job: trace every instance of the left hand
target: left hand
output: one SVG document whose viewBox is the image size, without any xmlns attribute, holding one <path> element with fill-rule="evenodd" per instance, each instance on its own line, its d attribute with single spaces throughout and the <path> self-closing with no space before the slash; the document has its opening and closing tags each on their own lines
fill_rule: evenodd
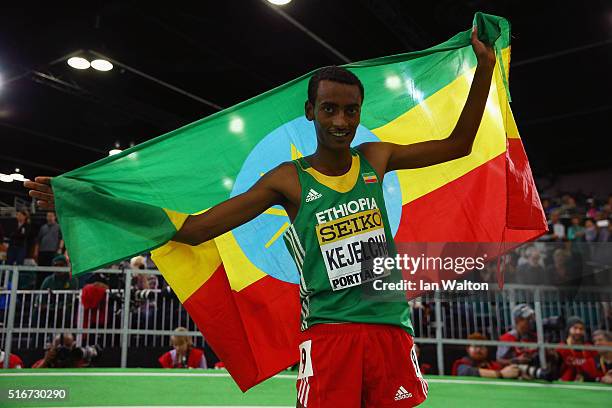
<svg viewBox="0 0 612 408">
<path fill-rule="evenodd" d="M 478 65 L 484 65 L 488 67 L 494 67 L 496 62 L 495 51 L 491 45 L 484 43 L 478 39 L 477 32 L 477 27 L 473 25 L 471 36 L 471 42 L 472 48 L 477 58 Z"/>
</svg>

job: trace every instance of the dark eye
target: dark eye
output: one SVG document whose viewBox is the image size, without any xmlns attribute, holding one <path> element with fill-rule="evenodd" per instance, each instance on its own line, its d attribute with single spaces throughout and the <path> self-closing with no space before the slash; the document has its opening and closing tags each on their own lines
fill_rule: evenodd
<svg viewBox="0 0 612 408">
<path fill-rule="evenodd" d="M 354 115 L 358 113 L 358 109 L 353 107 L 354 108 L 348 108 L 347 112 L 352 115 Z"/>
<path fill-rule="evenodd" d="M 329 113 L 333 113 L 334 110 L 333 107 L 329 106 L 323 106 L 323 108 L 322 108 L 324 112 Z"/>
</svg>

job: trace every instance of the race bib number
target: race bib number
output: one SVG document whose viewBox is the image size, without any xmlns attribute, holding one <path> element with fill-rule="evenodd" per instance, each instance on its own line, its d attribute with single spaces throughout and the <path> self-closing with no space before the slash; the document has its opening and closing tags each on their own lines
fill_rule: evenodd
<svg viewBox="0 0 612 408">
<path fill-rule="evenodd" d="M 335 291 L 355 286 L 388 275 L 389 271 L 384 274 L 375 274 L 372 267 L 374 258 L 388 256 L 388 249 L 381 212 L 378 208 L 360 212 L 320 224 L 316 226 L 316 232 L 331 287 Z"/>
<path fill-rule="evenodd" d="M 300 353 L 300 363 L 298 375 L 298 380 L 304 378 L 313 376 L 313 372 L 311 356 L 311 340 L 307 340 L 299 345 Z"/>
</svg>

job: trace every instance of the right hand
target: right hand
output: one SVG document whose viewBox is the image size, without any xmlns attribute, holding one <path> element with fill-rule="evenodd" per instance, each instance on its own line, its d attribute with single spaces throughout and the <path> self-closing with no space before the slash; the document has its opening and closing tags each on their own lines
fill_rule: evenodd
<svg viewBox="0 0 612 408">
<path fill-rule="evenodd" d="M 39 176 L 41 177 L 36 177 L 34 181 L 25 181 L 23 186 L 29 189 L 28 195 L 33 198 L 37 199 L 37 204 L 41 209 L 52 210 L 55 208 L 53 191 L 51 185 L 51 177 L 43 176 Z"/>
<path fill-rule="evenodd" d="M 500 372 L 503 378 L 509 379 L 513 378 L 517 378 L 519 375 L 519 369 L 517 365 L 512 364 L 503 368 Z"/>
</svg>

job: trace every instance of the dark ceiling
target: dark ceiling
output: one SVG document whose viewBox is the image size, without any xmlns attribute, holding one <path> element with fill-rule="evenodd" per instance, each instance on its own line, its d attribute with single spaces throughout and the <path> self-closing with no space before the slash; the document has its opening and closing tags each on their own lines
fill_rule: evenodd
<svg viewBox="0 0 612 408">
<path fill-rule="evenodd" d="M 612 167 L 609 139 L 612 126 L 610 96 L 612 89 L 612 3 L 604 1 L 462 1 L 448 0 L 425 2 L 394 0 L 296 0 L 281 8 L 290 18 L 278 14 L 263 0 L 229 0 L 192 3 L 177 2 L 158 5 L 127 1 L 66 3 L 60 2 L 29 3 L 27 8 L 4 5 L 0 18 L 0 73 L 4 82 L 0 90 L 0 173 L 12 173 L 16 166 L 28 177 L 59 174 L 106 156 L 116 142 L 124 149 L 218 111 L 213 106 L 228 107 L 323 65 L 342 64 L 343 60 L 297 27 L 291 19 L 353 61 L 430 47 L 469 27 L 475 10 L 508 17 L 512 25 L 511 89 L 513 108 L 534 172 L 547 175 Z M 199 100 L 185 96 L 119 67 L 107 72 L 74 70 L 60 57 L 81 50 L 94 50 L 137 70 L 189 92 Z M 0 183 L 0 201 L 12 202 L 12 195 L 23 195 L 25 190 L 15 183 Z"/>
</svg>

